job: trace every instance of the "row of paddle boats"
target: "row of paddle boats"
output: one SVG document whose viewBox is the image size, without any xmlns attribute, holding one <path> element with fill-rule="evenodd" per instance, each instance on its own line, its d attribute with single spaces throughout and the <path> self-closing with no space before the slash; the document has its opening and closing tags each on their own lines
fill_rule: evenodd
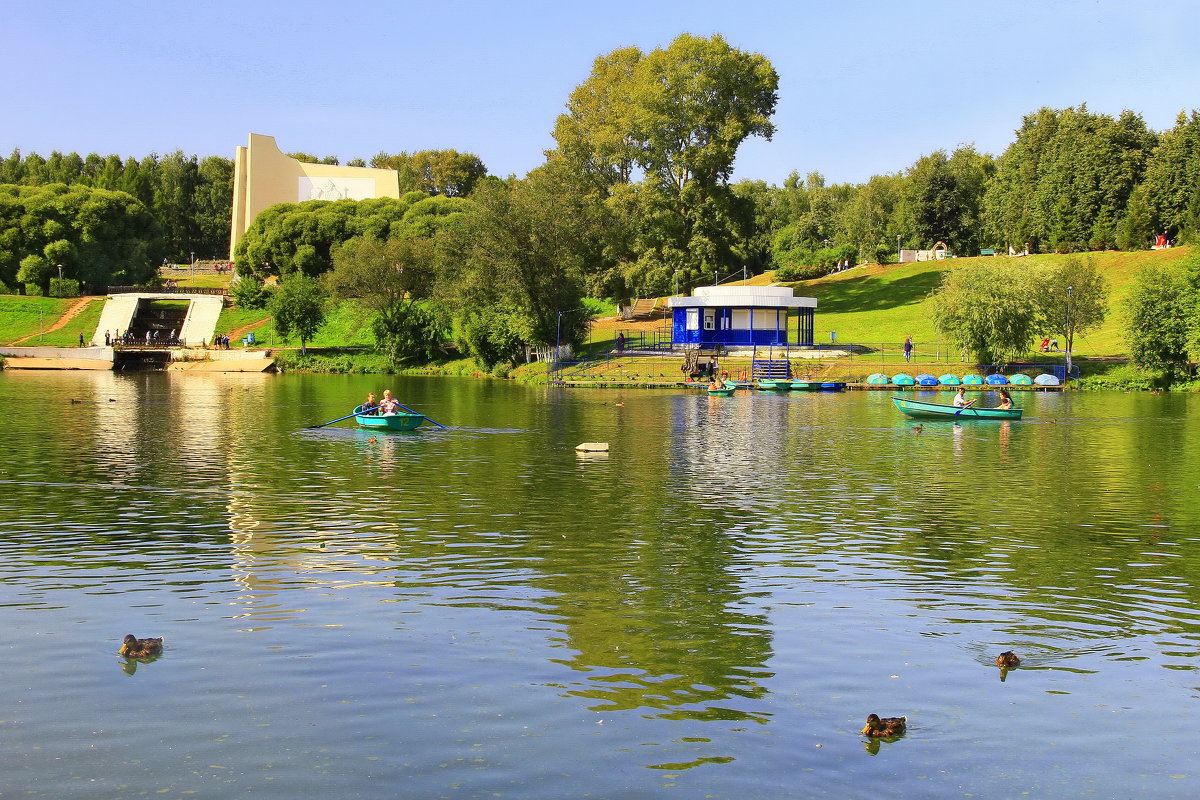
<svg viewBox="0 0 1200 800">
<path fill-rule="evenodd" d="M 708 394 L 716 396 L 728 396 L 738 389 L 751 389 L 755 388 L 765 391 L 823 391 L 828 392 L 844 390 L 847 384 L 843 381 L 825 381 L 801 379 L 760 379 L 756 381 L 742 381 L 724 380 L 722 388 L 708 387 Z"/>
<path fill-rule="evenodd" d="M 1045 373 L 1032 377 L 1023 373 L 1018 373 L 1008 376 L 996 373 L 985 376 L 977 374 L 968 374 L 961 377 L 955 374 L 946 374 L 936 377 L 925 372 L 916 376 L 900 373 L 890 376 L 883 373 L 874 373 L 868 377 L 866 382 L 870 385 L 913 386 L 931 387 L 946 386 L 954 387 L 961 386 L 1003 386 L 1007 385 L 1024 386 L 1059 386 L 1062 382 L 1057 376 Z"/>
</svg>

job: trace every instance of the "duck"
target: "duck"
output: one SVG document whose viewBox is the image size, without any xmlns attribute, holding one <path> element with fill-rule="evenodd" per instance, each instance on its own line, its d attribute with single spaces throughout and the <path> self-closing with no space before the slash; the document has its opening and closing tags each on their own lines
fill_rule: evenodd
<svg viewBox="0 0 1200 800">
<path fill-rule="evenodd" d="M 365 441 L 372 444 L 378 441 L 376 437 L 372 437 L 368 439 Z"/>
<path fill-rule="evenodd" d="M 922 433 L 924 428 L 923 424 L 913 426 L 913 431 L 918 434 Z"/>
<path fill-rule="evenodd" d="M 1003 669 L 1007 669 L 1016 667 L 1020 665 L 1020 660 L 1013 651 L 1004 651 L 995 660 L 995 664 Z"/>
<path fill-rule="evenodd" d="M 873 713 L 867 717 L 866 724 L 860 734 L 871 737 L 886 737 L 902 735 L 906 730 L 907 717 L 881 718 Z"/>
<path fill-rule="evenodd" d="M 157 637 L 140 639 L 131 634 L 127 634 L 124 638 L 122 646 L 118 652 L 119 655 L 131 658 L 142 658 L 161 654 L 163 646 L 163 637 Z"/>
</svg>

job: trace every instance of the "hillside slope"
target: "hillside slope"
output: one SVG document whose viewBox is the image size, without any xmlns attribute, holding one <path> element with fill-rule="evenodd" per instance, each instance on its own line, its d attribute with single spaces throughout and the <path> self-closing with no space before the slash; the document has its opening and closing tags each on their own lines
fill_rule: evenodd
<svg viewBox="0 0 1200 800">
<path fill-rule="evenodd" d="M 830 342 L 830 331 L 836 332 L 838 342 L 865 343 L 896 343 L 911 335 L 916 342 L 931 343 L 939 338 L 929 318 L 928 297 L 939 285 L 944 272 L 974 262 L 973 257 L 941 261 L 860 267 L 818 279 L 789 284 L 798 294 L 818 298 L 815 342 Z M 1127 352 L 1122 329 L 1123 304 L 1136 273 L 1146 264 L 1175 262 L 1191 254 L 1191 246 L 1158 251 L 1102 252 L 1080 255 L 1092 258 L 1111 284 L 1109 315 L 1103 327 L 1077 339 L 1075 351 L 1080 356 L 1121 356 Z M 1063 258 L 1056 255 L 1036 255 L 1020 258 L 998 258 L 1015 271 L 1029 268 L 1030 264 Z"/>
</svg>

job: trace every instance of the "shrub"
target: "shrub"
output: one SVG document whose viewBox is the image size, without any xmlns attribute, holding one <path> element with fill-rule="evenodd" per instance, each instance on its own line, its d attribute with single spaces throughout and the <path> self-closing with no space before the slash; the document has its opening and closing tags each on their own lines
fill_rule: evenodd
<svg viewBox="0 0 1200 800">
<path fill-rule="evenodd" d="M 51 278 L 49 284 L 49 291 L 48 296 L 61 298 L 80 297 L 80 285 L 78 280 L 66 278 Z"/>
<path fill-rule="evenodd" d="M 229 295 L 239 308 L 252 309 L 265 309 L 271 298 L 271 292 L 263 285 L 262 281 L 248 277 L 244 277 L 231 288 Z"/>
</svg>

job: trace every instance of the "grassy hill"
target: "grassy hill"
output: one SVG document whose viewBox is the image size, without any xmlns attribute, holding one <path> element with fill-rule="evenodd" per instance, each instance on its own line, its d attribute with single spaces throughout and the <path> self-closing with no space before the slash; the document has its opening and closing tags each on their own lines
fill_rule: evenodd
<svg viewBox="0 0 1200 800">
<path fill-rule="evenodd" d="M 928 295 L 940 285 L 943 273 L 976 260 L 968 258 L 894 265 L 860 267 L 818 279 L 790 284 L 798 294 L 818 298 L 815 341 L 828 343 L 830 331 L 836 331 L 838 341 L 868 344 L 901 342 L 910 334 L 922 349 L 940 338 L 929 319 Z M 1077 340 L 1074 352 L 1085 357 L 1124 356 L 1127 350 L 1122 331 L 1123 304 L 1135 275 L 1145 264 L 1177 262 L 1191 253 L 1190 246 L 1158 251 L 1102 252 L 1087 254 L 1111 283 L 1109 317 L 1102 327 Z M 1026 270 L 1033 264 L 1063 258 L 1055 255 L 1035 255 L 1021 258 L 1004 257 L 997 260 L 1015 271 Z"/>
</svg>

